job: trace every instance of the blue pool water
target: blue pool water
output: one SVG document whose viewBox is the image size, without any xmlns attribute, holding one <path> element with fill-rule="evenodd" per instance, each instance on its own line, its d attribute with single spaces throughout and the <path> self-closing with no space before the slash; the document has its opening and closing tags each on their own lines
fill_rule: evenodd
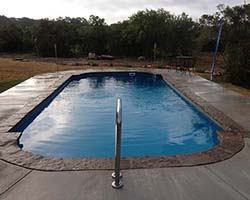
<svg viewBox="0 0 250 200">
<path fill-rule="evenodd" d="M 114 157 L 114 144 L 116 101 L 118 97 L 122 97 L 123 105 L 122 153 L 123 157 L 173 155 L 199 152 L 209 150 L 219 143 L 216 132 L 220 127 L 193 106 L 176 92 L 159 76 L 143 73 L 94 73 L 74 78 L 43 110 L 23 131 L 20 141 L 24 150 L 50 157 Z"/>
</svg>

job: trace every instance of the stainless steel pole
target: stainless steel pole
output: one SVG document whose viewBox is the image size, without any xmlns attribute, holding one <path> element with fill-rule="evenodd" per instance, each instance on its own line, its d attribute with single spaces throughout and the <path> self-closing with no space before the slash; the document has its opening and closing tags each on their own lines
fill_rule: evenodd
<svg viewBox="0 0 250 200">
<path fill-rule="evenodd" d="M 55 57 L 56 69 L 57 73 L 56 71 L 57 75 L 58 77 L 58 64 L 57 59 L 58 61 L 57 48 L 57 44 L 55 43 L 54 45 Z"/>
<path fill-rule="evenodd" d="M 116 180 L 112 182 L 112 187 L 116 189 L 119 189 L 123 187 L 123 185 L 120 179 L 122 178 L 122 176 L 120 172 L 120 166 L 121 148 L 121 139 L 122 121 L 122 102 L 120 98 L 118 98 L 117 102 L 116 119 L 116 127 L 115 144 L 115 171 L 112 175 L 112 177 Z"/>
</svg>

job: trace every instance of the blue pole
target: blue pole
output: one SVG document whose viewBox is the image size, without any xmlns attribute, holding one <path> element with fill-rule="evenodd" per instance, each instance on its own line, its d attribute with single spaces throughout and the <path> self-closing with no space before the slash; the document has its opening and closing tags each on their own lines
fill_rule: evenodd
<svg viewBox="0 0 250 200">
<path fill-rule="evenodd" d="M 219 25 L 219 30 L 217 39 L 216 46 L 213 58 L 213 62 L 211 68 L 211 73 L 210 78 L 211 82 L 213 80 L 213 76 L 216 62 L 217 54 L 219 46 L 220 39 L 222 30 L 222 24 L 223 26 L 222 20 L 220 20 Z"/>
</svg>

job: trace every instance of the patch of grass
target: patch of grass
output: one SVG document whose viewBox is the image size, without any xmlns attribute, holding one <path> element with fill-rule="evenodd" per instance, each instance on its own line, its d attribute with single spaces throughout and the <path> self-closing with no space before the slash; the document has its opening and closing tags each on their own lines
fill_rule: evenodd
<svg viewBox="0 0 250 200">
<path fill-rule="evenodd" d="M 134 66 L 126 62 L 124 63 L 124 67 L 132 68 Z"/>
<path fill-rule="evenodd" d="M 209 71 L 211 69 L 211 65 L 213 60 L 213 54 L 211 53 L 206 53 L 205 55 L 205 53 L 197 57 L 195 65 L 196 71 L 199 72 L 204 73 L 202 72 Z M 221 71 L 223 71 L 223 69 L 225 65 L 224 61 L 221 55 L 218 55 L 217 58 L 216 66 L 216 70 Z"/>
<path fill-rule="evenodd" d="M 35 75 L 40 74 L 59 71 L 72 70 L 83 69 L 87 69 L 92 68 L 89 66 L 72 66 L 52 63 L 35 61 L 31 59 L 30 62 L 22 62 L 16 61 L 11 58 L 0 58 L 0 92 L 2 92 L 29 78 Z M 215 82 L 219 83 L 224 87 L 247 96 L 250 96 L 250 89 L 243 88 L 229 83 L 226 83 L 223 77 L 216 77 Z M 132 67 L 137 66 L 136 61 L 129 59 L 125 59 L 119 63 L 118 61 L 119 66 L 128 67 Z M 209 80 L 210 75 L 205 73 L 196 73 Z M 206 63 L 202 62 L 204 63 L 200 63 L 200 66 L 205 67 L 202 69 L 210 69 L 209 65 L 203 65 Z M 149 64 L 151 67 L 151 64 L 143 63 L 143 66 L 147 67 Z M 157 67 L 162 67 L 163 62 L 158 62 L 161 64 Z M 207 59 L 209 64 L 211 59 Z M 100 67 L 103 67 L 100 62 Z M 113 66 L 118 66 L 114 64 L 113 62 Z"/>
<path fill-rule="evenodd" d="M 6 90 L 7 90 L 12 87 L 20 83 L 21 82 L 25 80 L 12 80 L 10 81 L 6 81 L 0 82 L 0 93 Z"/>
<path fill-rule="evenodd" d="M 88 66 L 73 66 L 63 65 L 51 63 L 33 61 L 27 62 L 22 62 L 16 61 L 12 58 L 4 58 L 0 57 L 0 92 L 2 92 L 29 78 L 38 74 L 40 74 L 59 71 L 72 70 L 88 68 Z"/>
<path fill-rule="evenodd" d="M 165 60 L 161 60 L 154 62 L 152 65 L 153 68 L 157 68 L 162 69 L 166 67 L 167 63 L 167 61 Z"/>
<path fill-rule="evenodd" d="M 88 65 L 93 66 L 98 66 L 100 65 L 96 62 L 94 61 L 90 61 L 89 60 Z"/>
<path fill-rule="evenodd" d="M 56 72 L 57 70 L 61 71 L 68 70 L 73 70 L 78 69 L 89 68 L 86 66 L 75 66 L 63 65 L 59 64 L 57 65 L 54 63 L 40 62 L 34 61 L 26 62 L 22 62 L 16 61 L 10 58 L 0 58 L 0 83 L 16 80 L 24 80 L 36 75 L 45 73 Z"/>
<path fill-rule="evenodd" d="M 163 69 L 161 68 L 165 68 L 165 65 L 164 64 L 159 62 L 160 63 L 156 63 L 156 68 Z"/>
</svg>

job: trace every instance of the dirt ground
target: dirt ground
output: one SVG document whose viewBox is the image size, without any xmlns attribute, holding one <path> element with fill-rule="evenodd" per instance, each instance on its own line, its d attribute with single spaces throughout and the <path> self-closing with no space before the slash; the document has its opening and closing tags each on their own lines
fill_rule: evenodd
<svg viewBox="0 0 250 200">
<path fill-rule="evenodd" d="M 81 69 L 93 68 L 118 67 L 138 67 L 151 66 L 151 62 L 147 61 L 138 61 L 135 59 L 117 59 L 113 61 L 96 60 L 78 59 L 75 58 L 71 59 L 66 59 L 44 58 L 34 57 L 27 55 L 19 55 L 14 54 L 10 55 L 0 55 L 0 92 L 1 92 L 35 75 L 45 73 L 60 71 L 68 70 Z"/>
<path fill-rule="evenodd" d="M 37 74 L 39 74 L 49 72 L 57 71 L 57 67 L 59 70 L 63 70 L 78 69 L 82 67 L 77 66 L 67 66 L 57 65 L 53 63 L 37 62 L 36 61 L 26 62 L 15 61 L 11 59 L 7 58 L 0 58 L 0 82 L 15 80 L 21 80 L 26 79 Z"/>
<path fill-rule="evenodd" d="M 81 69 L 93 68 L 118 67 L 157 67 L 161 68 L 166 66 L 168 62 L 160 62 L 154 63 L 151 61 L 138 61 L 135 59 L 117 59 L 113 61 L 96 60 L 78 59 L 75 58 L 71 59 L 63 59 L 47 58 L 33 57 L 29 55 L 0 55 L 0 92 L 1 92 L 31 77 L 35 75 L 44 73 L 60 71 L 68 70 Z M 199 72 L 209 71 L 211 65 L 212 59 L 211 55 L 206 55 L 200 57 L 197 61 L 196 68 L 200 75 L 205 78 L 209 79 L 209 74 Z M 233 90 L 247 96 L 250 96 L 250 90 L 236 86 L 229 83 L 224 82 L 219 79 L 217 82 L 225 87 Z M 223 71 L 223 60 L 219 56 L 217 67 L 217 71 Z"/>
<path fill-rule="evenodd" d="M 138 67 L 151 66 L 153 62 L 147 61 L 138 61 L 135 59 L 117 59 L 113 61 L 98 60 L 76 59 L 66 59 L 44 58 L 35 57 L 33 58 L 19 58 L 15 56 L 11 55 L 12 56 L 4 56 L 0 57 L 0 83 L 6 81 L 17 80 L 21 80 L 26 79 L 37 74 L 60 71 L 66 70 L 79 69 L 83 69 L 92 67 L 96 67 L 100 68 L 105 67 Z"/>
</svg>

